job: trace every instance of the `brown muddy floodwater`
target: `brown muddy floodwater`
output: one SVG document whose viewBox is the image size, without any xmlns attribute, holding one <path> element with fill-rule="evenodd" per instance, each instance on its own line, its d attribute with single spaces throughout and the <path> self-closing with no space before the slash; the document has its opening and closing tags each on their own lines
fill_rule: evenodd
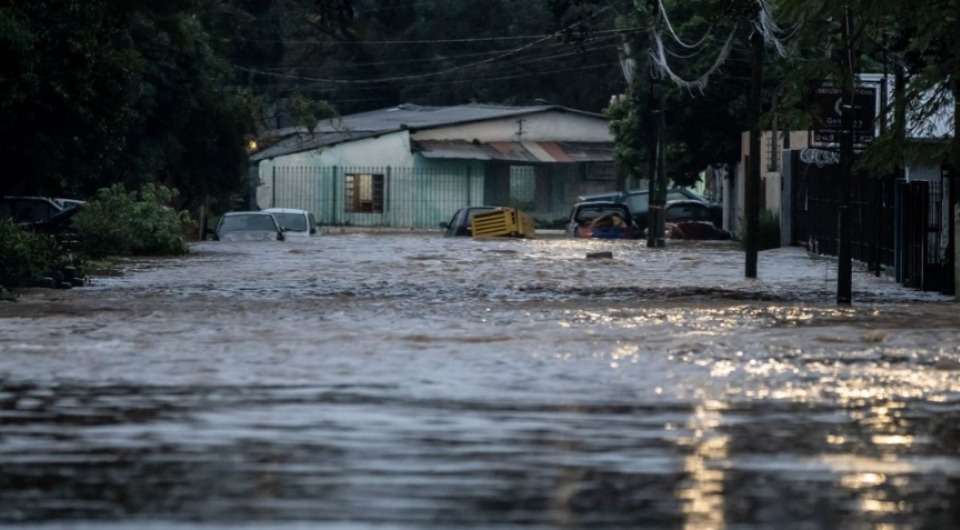
<svg viewBox="0 0 960 530">
<path fill-rule="evenodd" d="M 478 241 L 411 234 L 331 234 L 301 243 L 198 243 L 187 258 L 121 261 L 120 274 L 98 277 L 81 290 L 25 290 L 18 302 L 0 303 L 0 527 L 91 529 L 586 529 L 842 529 L 907 530 L 960 528 L 960 306 L 946 297 L 902 288 L 886 278 L 855 271 L 853 306 L 835 305 L 835 264 L 795 248 L 761 252 L 758 280 L 743 279 L 743 254 L 727 243 L 669 244 L 665 249 L 646 249 L 642 243 L 553 239 Z M 613 260 L 586 260 L 586 253 L 611 249 Z"/>
</svg>

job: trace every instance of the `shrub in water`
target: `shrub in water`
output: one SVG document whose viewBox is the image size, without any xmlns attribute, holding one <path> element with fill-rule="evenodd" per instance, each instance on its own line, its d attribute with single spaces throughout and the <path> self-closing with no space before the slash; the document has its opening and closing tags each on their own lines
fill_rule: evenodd
<svg viewBox="0 0 960 530">
<path fill-rule="evenodd" d="M 111 255 L 179 255 L 188 253 L 185 234 L 192 224 L 187 212 L 175 210 L 167 205 L 176 197 L 177 191 L 152 184 L 145 185 L 138 194 L 126 191 L 122 185 L 116 184 L 111 187 L 100 190 L 94 199 L 86 204 L 83 210 L 77 214 L 74 222 L 79 234 L 79 249 L 86 255 L 95 258 Z"/>
<path fill-rule="evenodd" d="M 59 266 L 61 253 L 58 245 L 54 237 L 22 229 L 10 220 L 0 221 L 0 285 L 8 288 L 29 285 L 48 275 L 51 270 Z"/>
</svg>

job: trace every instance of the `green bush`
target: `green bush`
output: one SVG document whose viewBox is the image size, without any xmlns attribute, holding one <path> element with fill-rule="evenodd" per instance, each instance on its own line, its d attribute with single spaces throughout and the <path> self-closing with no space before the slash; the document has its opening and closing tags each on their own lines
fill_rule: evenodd
<svg viewBox="0 0 960 530">
<path fill-rule="evenodd" d="M 177 196 L 176 190 L 152 184 L 145 185 L 138 194 L 126 191 L 122 185 L 116 184 L 108 188 L 100 190 L 94 199 L 88 202 L 73 220 L 78 232 L 80 252 L 92 258 L 99 258 L 110 255 L 180 255 L 189 252 L 184 233 L 193 225 L 187 212 L 175 210 L 167 205 Z"/>
<path fill-rule="evenodd" d="M 22 229 L 10 220 L 0 221 L 0 285 L 7 288 L 30 285 L 50 274 L 50 271 L 61 266 L 61 253 L 58 245 L 54 237 Z"/>
<path fill-rule="evenodd" d="M 763 210 L 759 216 L 758 251 L 768 250 L 780 247 L 780 223 L 778 214 L 770 210 Z M 743 235 L 739 241 L 741 248 L 744 248 L 744 243 L 746 239 L 746 224 L 742 223 L 744 230 Z"/>
<path fill-rule="evenodd" d="M 765 210 L 760 213 L 759 220 L 759 250 L 766 250 L 780 247 L 780 225 L 779 214 L 770 210 Z"/>
</svg>

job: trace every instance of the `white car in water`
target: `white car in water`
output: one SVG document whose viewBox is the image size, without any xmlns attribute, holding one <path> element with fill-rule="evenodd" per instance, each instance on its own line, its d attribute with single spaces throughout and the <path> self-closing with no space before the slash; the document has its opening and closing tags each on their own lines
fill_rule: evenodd
<svg viewBox="0 0 960 530">
<path fill-rule="evenodd" d="M 311 212 L 299 209 L 285 208 L 269 208 L 262 211 L 272 214 L 284 231 L 285 235 L 288 239 L 304 237 L 311 237 L 319 234 L 317 227 L 317 223 L 314 216 Z"/>
</svg>

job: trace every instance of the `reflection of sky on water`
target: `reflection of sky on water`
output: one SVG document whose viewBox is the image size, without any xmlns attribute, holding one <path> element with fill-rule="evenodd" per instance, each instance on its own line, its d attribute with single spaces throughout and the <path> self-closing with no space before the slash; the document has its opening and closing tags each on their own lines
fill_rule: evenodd
<svg viewBox="0 0 960 530">
<path fill-rule="evenodd" d="M 941 296 L 901 288 L 887 279 L 856 273 L 852 308 L 835 307 L 833 263 L 790 248 L 761 253 L 758 280 L 743 280 L 743 255 L 728 244 L 689 244 L 648 251 L 641 243 L 560 240 L 478 242 L 412 234 L 328 236 L 289 244 L 199 244 L 187 259 L 126 261 L 124 275 L 96 278 L 92 287 L 71 292 L 39 291 L 0 311 L 0 490 L 17 494 L 0 503 L 0 524 L 21 518 L 87 520 L 93 529 L 134 518 L 147 529 L 174 513 L 188 527 L 215 529 L 225 521 L 260 520 L 257 528 L 283 527 L 283 521 L 320 521 L 323 528 L 467 528 L 470 522 L 503 528 L 617 528 L 638 520 L 654 527 L 701 529 L 744 526 L 781 529 L 783 521 L 810 521 L 814 527 L 928 527 L 957 522 L 950 505 L 960 496 L 960 461 L 954 449 L 960 436 L 960 381 L 960 314 Z M 614 260 L 586 260 L 586 252 L 612 248 Z"/>
</svg>

